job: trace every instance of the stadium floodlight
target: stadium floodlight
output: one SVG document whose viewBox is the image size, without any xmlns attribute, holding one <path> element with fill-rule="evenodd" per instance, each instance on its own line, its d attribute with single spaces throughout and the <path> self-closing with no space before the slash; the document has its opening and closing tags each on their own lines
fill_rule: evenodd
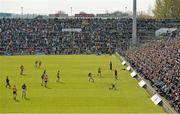
<svg viewBox="0 0 180 114">
<path fill-rule="evenodd" d="M 71 17 L 72 15 L 72 7 L 70 7 L 71 13 Z"/>
<path fill-rule="evenodd" d="M 133 0 L 133 22 L 132 35 L 132 44 L 134 47 L 137 43 L 137 10 L 136 12 L 137 8 L 137 5 L 136 0 Z"/>
<path fill-rule="evenodd" d="M 23 19 L 23 7 L 21 7 L 21 15 Z"/>
<path fill-rule="evenodd" d="M 125 13 L 129 13 L 127 11 L 127 5 L 125 8 Z"/>
</svg>

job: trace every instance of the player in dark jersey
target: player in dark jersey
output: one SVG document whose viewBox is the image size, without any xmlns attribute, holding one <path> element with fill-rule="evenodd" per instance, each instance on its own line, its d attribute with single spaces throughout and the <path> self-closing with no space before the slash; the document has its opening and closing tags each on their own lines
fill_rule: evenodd
<svg viewBox="0 0 180 114">
<path fill-rule="evenodd" d="M 114 90 L 112 89 L 117 90 L 116 86 L 116 82 L 115 82 L 113 83 L 112 83 L 110 88 L 108 89 L 110 90 Z"/>
<path fill-rule="evenodd" d="M 35 67 L 36 69 L 38 65 L 38 61 L 36 59 L 35 63 Z"/>
<path fill-rule="evenodd" d="M 22 86 L 22 98 L 26 98 L 26 93 L 27 87 L 24 83 Z"/>
<path fill-rule="evenodd" d="M 117 69 L 115 69 L 114 74 L 116 80 L 118 80 L 118 73 Z"/>
<path fill-rule="evenodd" d="M 24 71 L 24 66 L 22 64 L 20 67 L 20 75 L 23 75 Z"/>
<path fill-rule="evenodd" d="M 110 61 L 109 66 L 110 70 L 112 70 L 112 61 Z"/>
<path fill-rule="evenodd" d="M 47 87 L 48 78 L 47 73 L 44 78 L 45 85 L 43 86 Z"/>
<path fill-rule="evenodd" d="M 16 100 L 17 92 L 16 85 L 14 85 L 12 91 L 13 89 L 13 99 Z"/>
<path fill-rule="evenodd" d="M 41 86 L 43 86 L 44 80 L 45 75 L 46 77 L 46 70 L 44 70 L 42 76 L 41 74 L 41 79 L 42 83 L 41 81 Z"/>
<path fill-rule="evenodd" d="M 99 66 L 98 71 L 98 76 L 102 76 L 101 73 L 101 68 Z"/>
<path fill-rule="evenodd" d="M 45 71 L 44 69 L 43 74 L 46 74 L 46 70 Z"/>
<path fill-rule="evenodd" d="M 94 80 L 92 76 L 92 73 L 88 73 L 88 78 L 89 82 L 93 82 L 94 84 Z"/>
<path fill-rule="evenodd" d="M 58 69 L 57 76 L 57 81 L 55 82 L 59 82 L 60 80 L 60 71 Z"/>
<path fill-rule="evenodd" d="M 10 81 L 7 75 L 6 80 L 6 89 L 8 86 L 9 90 L 11 88 Z"/>
<path fill-rule="evenodd" d="M 39 69 L 41 67 L 42 63 L 43 62 L 39 61 Z"/>
</svg>

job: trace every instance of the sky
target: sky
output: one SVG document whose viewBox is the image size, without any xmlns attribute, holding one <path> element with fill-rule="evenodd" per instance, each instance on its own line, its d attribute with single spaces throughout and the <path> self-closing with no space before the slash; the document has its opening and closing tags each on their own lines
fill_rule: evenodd
<svg viewBox="0 0 180 114">
<path fill-rule="evenodd" d="M 94 13 L 94 14 L 107 12 L 120 11 L 126 12 L 128 11 L 132 11 L 133 4 L 133 0 L 0 0 L 0 12 L 16 13 L 19 14 L 21 13 L 21 7 L 23 7 L 23 10 L 24 14 L 51 14 L 61 10 L 64 11 L 70 15 L 71 13 L 71 6 L 72 8 L 72 14 L 78 13 L 81 11 L 83 11 L 89 13 Z M 137 0 L 137 11 L 143 11 L 147 13 L 150 13 L 150 9 L 153 9 L 155 2 L 155 0 Z"/>
</svg>

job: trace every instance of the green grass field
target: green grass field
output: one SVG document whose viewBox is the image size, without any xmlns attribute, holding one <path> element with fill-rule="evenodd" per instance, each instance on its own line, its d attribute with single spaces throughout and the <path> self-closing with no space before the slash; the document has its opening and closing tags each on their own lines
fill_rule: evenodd
<svg viewBox="0 0 180 114">
<path fill-rule="evenodd" d="M 90 113 L 129 113 L 133 112 L 136 113 L 164 113 L 161 107 L 153 104 L 149 96 L 144 89 L 139 87 L 136 80 L 131 77 L 129 72 L 122 70 L 123 67 L 120 62 L 114 54 L 113 56 L 105 55 L 100 56 L 94 55 L 41 55 L 35 56 L 0 56 L 0 113 L 5 112 L 39 112 L 37 113 L 46 112 L 48 113 L 53 112 L 74 112 L 81 113 L 79 112 Z M 109 70 L 109 62 L 111 59 L 113 63 L 113 67 L 118 69 L 119 80 L 117 82 L 117 86 L 118 90 L 109 90 L 110 85 L 114 80 L 114 72 Z M 11 85 L 16 84 L 18 91 L 18 97 L 17 95 L 18 102 L 15 102 L 12 97 L 12 90 L 5 88 L 5 80 L 7 75 L 9 76 Z M 41 86 L 41 79 L 40 77 L 44 69 L 46 69 L 49 79 L 48 88 Z M 97 74 L 98 67 L 101 67 L 102 71 L 102 77 L 94 76 L 95 83 L 89 83 L 87 75 L 90 72 Z M 27 88 L 27 100 L 21 99 L 21 85 L 26 82 Z M 38 69 L 34 68 L 34 64 L 35 60 L 42 60 L 42 68 Z M 56 82 L 56 76 L 57 70 L 60 70 L 62 74 L 62 82 Z M 19 68 L 22 63 L 25 67 L 25 76 L 19 75 Z"/>
</svg>

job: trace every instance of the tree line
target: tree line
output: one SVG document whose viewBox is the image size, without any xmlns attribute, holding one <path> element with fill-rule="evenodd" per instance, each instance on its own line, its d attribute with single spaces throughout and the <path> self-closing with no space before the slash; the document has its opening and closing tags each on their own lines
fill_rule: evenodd
<svg viewBox="0 0 180 114">
<path fill-rule="evenodd" d="M 169 18 L 167 19 L 174 18 L 180 18 L 180 0 L 156 0 L 155 7 L 153 11 L 155 18 L 160 19 L 164 19 Z"/>
</svg>

